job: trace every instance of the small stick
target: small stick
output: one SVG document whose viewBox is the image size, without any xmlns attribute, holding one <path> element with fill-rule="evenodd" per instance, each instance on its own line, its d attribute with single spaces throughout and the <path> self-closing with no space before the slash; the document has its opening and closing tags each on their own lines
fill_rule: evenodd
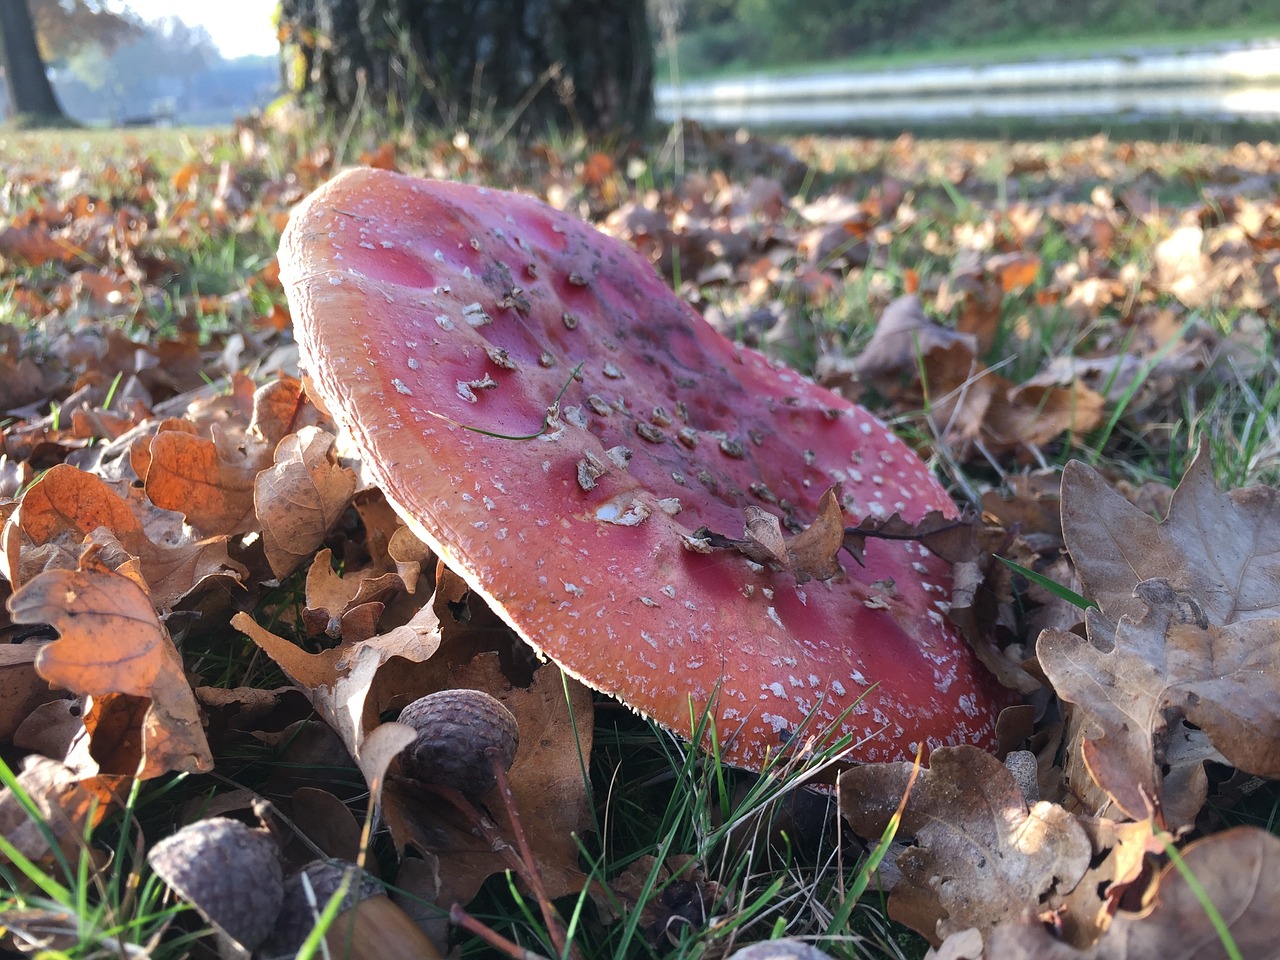
<svg viewBox="0 0 1280 960">
<path fill-rule="evenodd" d="M 491 760 L 518 849 L 513 849 L 492 820 L 459 791 L 454 788 L 440 785 L 429 785 L 428 789 L 447 800 L 476 828 L 493 851 L 499 854 L 523 881 L 537 902 L 558 957 L 570 960 L 583 960 L 580 951 L 568 940 L 567 929 L 548 896 L 519 817 L 507 772 L 497 757 Z M 472 923 L 480 923 L 472 917 Z"/>
<path fill-rule="evenodd" d="M 498 933 L 472 916 L 459 903 L 454 903 L 450 910 L 450 922 L 479 937 L 514 960 L 549 960 L 541 955 L 526 949 Z"/>
<path fill-rule="evenodd" d="M 567 930 L 548 895 L 519 816 L 507 771 L 498 758 L 494 757 L 491 761 L 521 859 L 527 866 L 524 878 L 538 902 L 550 935 L 559 957 L 574 960 L 583 960 L 577 946 L 568 940 Z"/>
</svg>

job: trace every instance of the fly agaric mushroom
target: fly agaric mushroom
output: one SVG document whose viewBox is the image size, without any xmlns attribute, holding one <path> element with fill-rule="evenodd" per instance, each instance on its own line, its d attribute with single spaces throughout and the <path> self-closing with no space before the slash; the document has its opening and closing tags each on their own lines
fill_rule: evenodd
<svg viewBox="0 0 1280 960">
<path fill-rule="evenodd" d="M 571 674 L 688 738 L 692 716 L 709 707 L 727 762 L 756 769 L 795 738 L 831 724 L 857 741 L 852 758 L 887 762 L 944 744 L 994 745 L 995 715 L 1009 700 L 946 619 L 949 567 L 915 542 L 869 541 L 863 567 L 847 559 L 837 576 L 801 583 L 793 572 L 729 551 L 709 551 L 700 529 L 737 536 L 747 507 L 764 509 L 792 531 L 813 523 L 824 491 L 838 484 L 846 520 L 899 513 L 909 521 L 955 507 L 915 454 L 868 412 L 715 333 L 633 250 L 535 199 L 502 191 L 355 168 L 323 185 L 296 209 L 282 240 L 280 262 L 303 362 L 320 401 L 353 437 L 375 482 L 408 525 L 524 639 Z"/>
</svg>

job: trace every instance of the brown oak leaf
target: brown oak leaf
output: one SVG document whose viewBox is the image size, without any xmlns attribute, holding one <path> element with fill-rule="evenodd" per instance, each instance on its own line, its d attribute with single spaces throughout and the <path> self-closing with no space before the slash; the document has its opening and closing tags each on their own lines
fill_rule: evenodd
<svg viewBox="0 0 1280 960">
<path fill-rule="evenodd" d="M 1149 906 L 1137 913 L 1118 912 L 1107 930 L 1094 946 L 1081 951 L 1055 938 L 1034 916 L 996 928 L 987 939 L 985 956 L 994 960 L 1230 960 L 1232 956 L 1200 899 L 1203 893 L 1221 918 L 1239 956 L 1255 960 L 1280 959 L 1280 942 L 1276 936 L 1276 917 L 1280 915 L 1280 839 L 1256 827 L 1238 827 L 1196 841 L 1180 852 L 1194 885 L 1172 864 L 1165 866 L 1157 880 L 1156 891 Z"/>
<path fill-rule="evenodd" d="M 1101 605 L 1087 616 L 1088 640 L 1061 630 L 1045 630 L 1036 646 L 1042 668 L 1060 695 L 1080 711 L 1075 745 L 1094 780 L 1135 820 L 1156 814 L 1170 828 L 1187 824 L 1198 810 L 1207 788 L 1201 761 L 1222 758 L 1251 774 L 1280 776 L 1280 698 L 1273 666 L 1280 654 L 1280 515 L 1280 491 L 1257 487 L 1222 494 L 1214 486 L 1207 450 L 1203 447 L 1173 496 L 1168 518 L 1160 523 L 1138 510 L 1083 463 L 1068 464 L 1063 479 L 1063 533 L 1087 595 Z"/>
<path fill-rule="evenodd" d="M 901 851 L 895 860 L 904 880 L 890 892 L 888 914 L 912 927 L 936 944 L 949 935 L 968 928 L 987 930 L 1017 917 L 1022 911 L 1055 902 L 1072 889 L 1090 866 L 1091 848 L 1087 835 L 1071 815 L 1057 805 L 1042 801 L 1029 806 L 1011 773 L 995 757 L 971 746 L 937 748 L 908 797 L 899 832 L 914 837 L 916 844 Z M 880 837 L 908 787 L 914 764 L 903 762 L 857 767 L 840 775 L 841 813 L 862 837 Z"/>
<path fill-rule="evenodd" d="M 267 558 L 276 577 L 284 577 L 311 556 L 348 504 L 357 487 L 354 471 L 338 463 L 333 453 L 334 436 L 310 425 L 282 440 L 276 449 L 274 465 L 258 474 L 254 486 L 254 504 L 261 524 Z"/>
<path fill-rule="evenodd" d="M 169 771 L 204 772 L 212 769 L 212 759 L 193 692 L 184 674 L 182 661 L 145 590 L 129 578 L 95 565 L 90 553 L 85 569 L 45 571 L 13 595 L 7 604 L 16 623 L 50 623 L 61 637 L 43 646 L 36 660 L 37 671 L 50 683 L 82 695 L 105 699 L 120 694 L 142 701 L 144 709 L 134 712 L 134 731 L 141 736 L 142 763 L 137 776 L 148 779 Z"/>
</svg>

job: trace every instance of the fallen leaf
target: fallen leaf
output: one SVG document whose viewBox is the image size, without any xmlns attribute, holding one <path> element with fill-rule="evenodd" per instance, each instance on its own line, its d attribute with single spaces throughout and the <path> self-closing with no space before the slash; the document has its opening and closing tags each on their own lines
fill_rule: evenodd
<svg viewBox="0 0 1280 960">
<path fill-rule="evenodd" d="M 1089 869 L 1077 885 L 1064 899 L 1060 919 L 1062 939 L 1080 948 L 1093 944 L 1109 926 L 1131 886 L 1143 877 L 1148 855 L 1163 855 L 1163 846 L 1150 821 L 1119 823 L 1113 820 L 1077 817 L 1076 821 L 1089 837 L 1093 852 Z"/>
<path fill-rule="evenodd" d="M 998 277 L 1002 291 L 1007 294 L 1021 290 L 1033 284 L 1037 278 L 1041 265 L 1040 257 L 1033 253 L 1019 251 L 990 257 L 985 264 L 986 271 Z"/>
<path fill-rule="evenodd" d="M 140 728 L 143 744 L 143 764 L 137 776 L 148 779 L 169 771 L 204 772 L 212 769 L 212 759 L 192 690 L 185 677 L 182 661 L 162 624 L 157 618 L 150 598 L 136 582 L 108 570 L 93 567 L 76 571 L 58 569 L 40 574 L 11 597 L 7 604 L 16 623 L 48 623 L 59 631 L 60 638 L 43 646 L 35 664 L 38 671 L 50 683 L 78 694 L 100 697 L 119 693 L 149 701 Z"/>
<path fill-rule="evenodd" d="M 39 865 L 50 866 L 57 855 L 50 843 L 51 838 L 65 861 L 76 863 L 87 832 L 112 811 L 129 783 L 129 778 L 99 776 L 83 778 L 60 762 L 36 755 L 27 757 L 15 779 L 21 790 L 33 804 L 40 820 L 33 818 L 26 804 L 8 787 L 0 791 L 0 834 L 20 853 Z M 6 855 L 0 852 L 0 863 L 13 863 Z"/>
<path fill-rule="evenodd" d="M 38 675 L 34 666 L 41 644 L 33 642 L 16 644 L 0 644 L 0 743 L 11 741 L 15 732 L 30 712 L 44 703 L 62 698 L 63 694 L 50 688 Z"/>
<path fill-rule="evenodd" d="M 1194 885 L 1171 863 L 1160 873 L 1151 905 L 1139 913 L 1117 913 L 1110 926 L 1096 944 L 1083 952 L 1055 939 L 1041 923 L 1032 921 L 998 927 L 988 937 L 985 956 L 997 960 L 1229 960 L 1232 956 L 1258 960 L 1280 958 L 1275 919 L 1280 913 L 1280 839 L 1256 827 L 1237 827 L 1189 844 L 1181 853 L 1186 868 L 1195 881 Z M 1229 952 L 1200 899 L 1202 892 L 1221 918 L 1237 952 Z"/>
<path fill-rule="evenodd" d="M 878 322 L 873 336 L 856 360 L 855 369 L 860 377 L 875 385 L 877 389 L 891 397 L 901 393 L 901 383 L 914 380 L 918 377 L 920 359 L 935 351 L 958 346 L 971 360 L 976 350 L 976 341 L 972 336 L 957 333 L 929 319 L 925 314 L 920 300 L 914 295 L 897 298 L 886 307 Z"/>
<path fill-rule="evenodd" d="M 208 578 L 221 577 L 237 582 L 248 570 L 228 557 L 225 536 L 199 540 L 183 529 L 181 514 L 158 509 L 140 490 L 124 485 L 130 499 L 121 498 L 100 476 L 60 463 L 50 469 L 28 489 L 4 528 L 4 573 L 16 586 L 26 582 L 45 569 L 74 569 L 91 542 L 111 548 L 101 557 L 114 556 L 113 568 L 146 584 L 156 608 L 164 612 Z"/>
<path fill-rule="evenodd" d="M 220 456 L 218 446 L 214 441 L 183 431 L 163 430 L 150 440 L 149 462 L 143 478 L 147 495 L 158 507 L 182 513 L 190 523 L 206 535 L 245 533 L 254 525 L 253 487 L 257 471 L 253 465 L 235 464 Z"/>
<path fill-rule="evenodd" d="M 844 533 L 844 516 L 840 504 L 840 484 L 825 491 L 819 502 L 819 513 L 812 523 L 803 530 L 786 539 L 785 544 L 790 568 L 798 585 L 813 579 L 824 581 L 829 580 L 843 572 L 836 556 L 843 547 Z"/>
<path fill-rule="evenodd" d="M 366 733 L 376 726 L 381 705 L 368 697 L 381 667 L 395 657 L 414 663 L 429 659 L 440 645 L 440 625 L 431 607 L 427 604 L 408 623 L 385 634 L 360 642 L 347 644 L 316 654 L 307 653 L 293 643 L 261 627 L 245 613 L 236 613 L 230 625 L 246 634 L 271 657 L 311 701 L 320 715 L 338 734 L 353 757 L 358 757 Z"/>
<path fill-rule="evenodd" d="M 1222 493 L 1215 487 L 1207 438 L 1172 496 L 1168 517 L 1161 523 L 1132 505 L 1109 486 L 1098 472 L 1074 460 L 1063 469 L 1062 510 L 1065 543 L 1078 569 L 1085 595 L 1096 602 L 1113 623 L 1122 617 L 1141 618 L 1146 608 L 1132 593 L 1138 582 L 1157 577 L 1168 579 L 1178 595 L 1194 600 L 1209 623 L 1221 626 L 1238 620 L 1280 618 L 1280 554 L 1274 547 L 1280 540 L 1280 490 L 1257 486 Z"/>
<path fill-rule="evenodd" d="M 335 437 L 315 427 L 308 426 L 282 440 L 276 449 L 274 465 L 258 474 L 254 486 L 254 501 L 258 519 L 262 526 L 266 554 L 274 574 L 280 578 L 295 569 L 313 553 L 351 500 L 356 488 L 356 477 L 352 470 L 338 463 L 332 453 Z"/>
<path fill-rule="evenodd" d="M 898 833 L 914 837 L 915 845 L 900 852 L 895 860 L 904 880 L 889 893 L 889 916 L 908 922 L 936 945 L 953 933 L 971 927 L 987 931 L 1018 916 L 1023 910 L 1057 902 L 1077 884 L 1090 865 L 1090 841 L 1072 816 L 1060 807 L 1043 801 L 1028 806 L 1011 773 L 994 757 L 972 746 L 935 748 L 907 800 Z M 860 837 L 879 838 L 907 790 L 914 764 L 900 762 L 857 767 L 840 775 L 841 813 Z"/>
<path fill-rule="evenodd" d="M 1204 306 L 1216 290 L 1213 280 L 1213 263 L 1204 251 L 1205 230 L 1197 226 L 1184 225 L 1177 228 L 1153 249 L 1156 282 L 1188 306 Z"/>
<path fill-rule="evenodd" d="M 1181 597 L 1164 577 L 1139 582 L 1134 592 L 1148 607 L 1142 618 L 1122 617 L 1114 630 L 1093 610 L 1086 619 L 1089 640 L 1061 630 L 1045 630 L 1036 645 L 1039 662 L 1061 698 L 1077 705 L 1090 722 L 1079 745 L 1091 776 L 1132 819 L 1153 817 L 1173 830 L 1188 824 L 1203 804 L 1208 789 L 1201 765 L 1221 755 L 1244 772 L 1274 777 L 1280 772 L 1280 693 L 1272 666 L 1280 656 L 1280 620 L 1244 620 L 1221 627 L 1193 620 L 1199 611 L 1194 602 Z"/>
<path fill-rule="evenodd" d="M 416 739 L 417 731 L 411 725 L 394 722 L 381 724 L 364 736 L 355 757 L 369 787 L 375 811 L 381 810 L 383 790 L 385 786 L 387 769 L 400 753 Z"/>
<path fill-rule="evenodd" d="M 325 549 L 317 553 L 308 571 L 306 586 L 306 606 L 303 612 L 304 621 L 310 635 L 325 634 L 334 639 L 356 641 L 368 639 L 375 634 L 377 621 L 383 610 L 383 602 L 392 594 L 403 589 L 403 583 L 396 573 L 378 575 L 372 570 L 354 571 L 348 575 L 341 575 L 332 569 L 332 551 Z"/>
<path fill-rule="evenodd" d="M 1063 534 L 1087 595 L 1101 605 L 1087 616 L 1088 640 L 1063 630 L 1046 630 L 1037 643 L 1040 664 L 1060 695 L 1083 713 L 1078 745 L 1090 774 L 1130 817 L 1141 820 L 1156 813 L 1170 828 L 1185 825 L 1197 813 L 1207 788 L 1201 764 L 1220 755 L 1246 772 L 1273 777 L 1280 775 L 1280 698 L 1272 665 L 1280 655 L 1280 557 L 1273 548 L 1280 531 L 1280 492 L 1270 488 L 1251 488 L 1222 494 L 1215 487 L 1204 445 L 1173 496 L 1168 519 L 1158 523 L 1108 487 L 1097 473 L 1080 463 L 1069 464 L 1063 478 Z"/>
</svg>

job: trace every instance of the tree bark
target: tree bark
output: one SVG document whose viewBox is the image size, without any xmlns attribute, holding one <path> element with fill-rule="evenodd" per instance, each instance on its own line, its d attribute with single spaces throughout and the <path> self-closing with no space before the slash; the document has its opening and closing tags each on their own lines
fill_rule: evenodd
<svg viewBox="0 0 1280 960">
<path fill-rule="evenodd" d="M 27 0 L 0 0 L 0 61 L 4 66 L 11 118 L 22 118 L 26 123 L 65 125 L 68 121 L 52 88 L 37 44 L 33 22 Z"/>
<path fill-rule="evenodd" d="M 298 96 L 312 96 L 341 119 L 355 108 L 371 108 L 389 120 L 413 115 L 484 135 L 509 130 L 525 135 L 545 132 L 550 127 L 579 127 L 592 134 L 634 132 L 648 123 L 652 115 L 653 52 L 642 0 L 281 0 L 281 22 L 290 37 L 281 54 L 287 84 Z"/>
</svg>

